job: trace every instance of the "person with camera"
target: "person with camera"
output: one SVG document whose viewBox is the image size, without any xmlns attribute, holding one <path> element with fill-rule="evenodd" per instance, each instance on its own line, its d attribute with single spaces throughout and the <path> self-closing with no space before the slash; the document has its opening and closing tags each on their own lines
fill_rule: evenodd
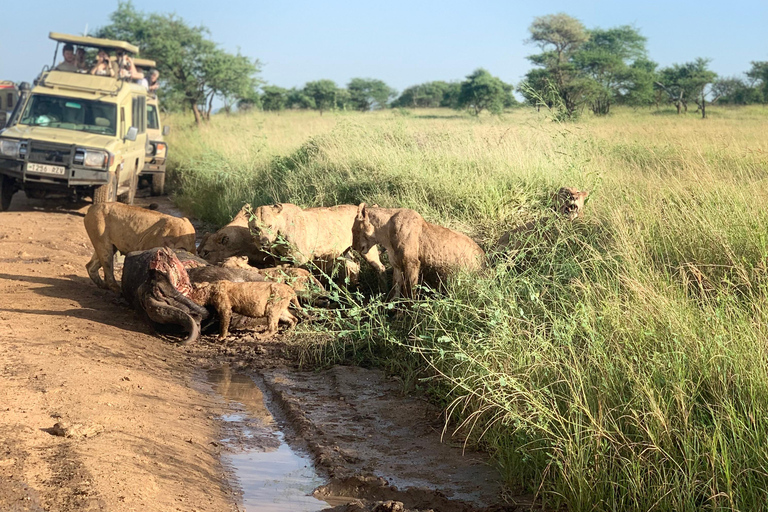
<svg viewBox="0 0 768 512">
<path fill-rule="evenodd" d="M 107 51 L 103 49 L 99 49 L 96 59 L 96 63 L 90 71 L 90 74 L 100 76 L 107 76 L 114 77 L 116 73 L 114 68 L 111 62 Z"/>
</svg>

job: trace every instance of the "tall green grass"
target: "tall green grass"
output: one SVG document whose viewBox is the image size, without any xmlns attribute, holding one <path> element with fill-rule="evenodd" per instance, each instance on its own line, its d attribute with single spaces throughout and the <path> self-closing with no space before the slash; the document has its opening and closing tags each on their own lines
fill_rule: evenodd
<svg viewBox="0 0 768 512">
<path fill-rule="evenodd" d="M 766 108 L 712 109 L 709 119 L 625 110 L 606 118 L 586 118 L 575 124 L 557 124 L 541 113 L 519 110 L 505 116 L 476 119 L 438 111 L 405 115 L 394 112 L 339 115 L 299 113 L 218 116 L 202 130 L 178 128 L 169 142 L 178 201 L 200 217 L 223 224 L 245 202 L 289 201 L 305 206 L 363 202 L 416 209 L 428 220 L 466 232 L 489 247 L 503 231 L 528 220 L 545 217 L 549 195 L 563 185 L 591 190 L 583 221 L 570 224 L 558 220 L 530 237 L 519 254 L 497 256 L 485 274 L 456 276 L 444 295 L 426 295 L 398 316 L 378 297 L 339 290 L 346 309 L 303 329 L 324 331 L 305 347 L 305 355 L 328 361 L 348 359 L 384 365 L 408 378 L 428 377 L 433 395 L 448 407 L 454 426 L 493 452 L 510 488 L 535 493 L 548 506 L 572 510 L 747 511 L 768 509 L 768 248 Z"/>
</svg>

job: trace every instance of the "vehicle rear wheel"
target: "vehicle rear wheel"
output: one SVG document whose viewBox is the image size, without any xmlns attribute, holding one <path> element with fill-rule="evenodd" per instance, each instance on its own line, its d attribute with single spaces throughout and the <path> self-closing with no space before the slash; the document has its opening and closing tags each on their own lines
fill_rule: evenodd
<svg viewBox="0 0 768 512">
<path fill-rule="evenodd" d="M 119 197 L 119 201 L 131 205 L 134 203 L 135 196 L 138 185 L 138 175 L 134 172 L 132 175 L 129 185 L 129 191 Z"/>
<path fill-rule="evenodd" d="M 101 186 L 97 187 L 94 191 L 93 200 L 94 204 L 98 203 L 113 202 L 117 200 L 117 180 L 114 173 L 109 173 L 108 182 Z"/>
<path fill-rule="evenodd" d="M 164 195 L 165 176 L 165 172 L 152 175 L 151 193 L 154 196 Z"/>
<path fill-rule="evenodd" d="M 0 177 L 0 211 L 6 211 L 9 209 L 12 198 L 15 192 L 15 186 L 13 178 L 4 175 Z"/>
</svg>

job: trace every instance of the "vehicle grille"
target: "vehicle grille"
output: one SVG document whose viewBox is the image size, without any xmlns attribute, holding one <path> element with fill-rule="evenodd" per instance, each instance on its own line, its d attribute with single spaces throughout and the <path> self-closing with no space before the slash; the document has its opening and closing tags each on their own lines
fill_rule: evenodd
<svg viewBox="0 0 768 512">
<path fill-rule="evenodd" d="M 69 145 L 42 142 L 34 141 L 30 141 L 28 152 L 29 154 L 28 161 L 45 164 L 71 165 L 72 157 L 74 147 Z"/>
</svg>

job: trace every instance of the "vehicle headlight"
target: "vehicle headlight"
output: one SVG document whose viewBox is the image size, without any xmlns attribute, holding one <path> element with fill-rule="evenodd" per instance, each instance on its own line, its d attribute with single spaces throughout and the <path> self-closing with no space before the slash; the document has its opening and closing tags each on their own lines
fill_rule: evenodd
<svg viewBox="0 0 768 512">
<path fill-rule="evenodd" d="M 74 164 L 90 168 L 102 170 L 107 170 L 112 164 L 114 160 L 114 155 L 107 151 L 82 148 L 77 148 L 74 155 L 73 162 Z"/>
<path fill-rule="evenodd" d="M 19 158 L 20 140 L 12 140 L 2 139 L 0 142 L 0 154 L 7 157 L 15 158 Z"/>
</svg>

